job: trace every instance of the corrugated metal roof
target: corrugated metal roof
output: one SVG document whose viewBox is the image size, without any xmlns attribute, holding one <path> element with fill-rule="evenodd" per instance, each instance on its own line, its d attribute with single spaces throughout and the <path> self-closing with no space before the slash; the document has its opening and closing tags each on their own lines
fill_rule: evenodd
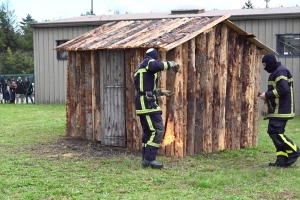
<svg viewBox="0 0 300 200">
<path fill-rule="evenodd" d="M 169 12 L 157 13 L 147 13 L 127 14 L 105 15 L 96 15 L 82 16 L 64 19 L 44 22 L 38 23 L 33 23 L 32 27 L 48 26 L 51 24 L 59 24 L 70 25 L 74 23 L 83 23 L 81 22 L 90 23 L 100 23 L 102 24 L 110 21 L 131 20 L 143 20 L 162 19 L 174 18 L 197 17 L 210 17 L 228 15 L 226 14 L 232 15 L 230 19 L 235 18 L 235 19 L 252 18 L 270 18 L 275 16 L 273 15 L 284 16 L 300 16 L 300 7 L 279 7 L 277 8 L 267 8 L 245 9 L 218 10 L 205 11 L 207 12 L 196 14 L 187 14 L 173 15 Z"/>
<path fill-rule="evenodd" d="M 167 51 L 191 39 L 204 32 L 209 30 L 216 25 L 222 22 L 226 23 L 229 27 L 233 29 L 241 35 L 250 35 L 231 22 L 227 20 L 230 16 L 226 14 L 225 16 L 209 18 L 205 17 L 180 18 L 172 19 L 151 20 L 139 21 L 123 21 L 107 23 L 95 29 L 73 39 L 55 48 L 55 50 L 81 51 L 88 50 L 113 49 L 138 48 L 148 48 L 155 47 L 162 51 Z M 258 40 L 252 38 L 252 43 L 254 43 L 267 52 L 277 53 L 275 51 L 259 42 Z"/>
</svg>

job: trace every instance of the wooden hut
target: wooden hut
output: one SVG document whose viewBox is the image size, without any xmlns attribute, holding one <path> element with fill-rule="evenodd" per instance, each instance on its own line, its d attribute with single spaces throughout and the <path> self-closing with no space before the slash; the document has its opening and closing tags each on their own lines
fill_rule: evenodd
<svg viewBox="0 0 300 200">
<path fill-rule="evenodd" d="M 262 55 L 268 52 L 277 53 L 254 38 L 253 34 L 245 32 L 228 20 L 229 15 L 210 18 L 202 17 L 183 18 L 137 21 L 118 21 L 105 24 L 57 47 L 56 50 L 68 50 L 66 121 L 66 136 L 80 138 L 84 140 L 98 141 L 105 145 L 125 147 L 127 151 L 141 150 L 142 131 L 133 101 L 135 94 L 133 75 L 135 69 L 143 59 L 147 49 L 153 47 L 159 49 L 160 60 L 172 60 L 179 63 L 181 67 L 175 78 L 172 70 L 161 72 L 159 76 L 159 87 L 174 91 L 175 95 L 172 99 L 160 98 L 160 105 L 163 110 L 163 120 L 168 119 L 166 131 L 160 154 L 168 156 L 182 156 L 213 152 L 224 149 L 239 149 L 257 145 L 258 125 L 258 100 L 257 96 L 260 82 L 260 69 Z M 171 108 L 167 115 L 166 109 L 171 103 Z M 174 88 L 171 88 L 174 79 Z"/>
</svg>

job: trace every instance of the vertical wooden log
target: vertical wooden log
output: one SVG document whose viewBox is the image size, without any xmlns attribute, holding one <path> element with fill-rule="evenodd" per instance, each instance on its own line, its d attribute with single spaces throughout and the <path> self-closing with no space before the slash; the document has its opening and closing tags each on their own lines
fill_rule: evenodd
<svg viewBox="0 0 300 200">
<path fill-rule="evenodd" d="M 183 106 L 183 70 L 181 67 L 178 72 L 176 74 L 176 80 L 174 86 L 174 105 L 173 110 L 174 108 L 174 125 L 175 145 L 175 155 L 180 156 L 178 157 L 183 157 L 183 112 L 182 114 Z M 175 48 L 175 62 L 179 64 L 181 66 L 183 66 L 183 61 L 182 56 L 183 58 L 182 50 L 182 46 L 184 45 L 180 45 L 176 47 Z"/>
<path fill-rule="evenodd" d="M 133 77 L 132 64 L 132 59 L 134 51 L 133 49 L 127 49 L 125 52 L 125 82 L 126 90 L 125 94 L 126 98 L 125 116 L 126 122 L 125 121 L 126 127 L 126 137 L 127 143 L 126 150 L 128 151 L 132 151 L 133 149 L 133 118 L 135 114 L 134 111 L 134 102 L 135 90 Z"/>
<path fill-rule="evenodd" d="M 215 37 L 215 33 L 214 29 L 208 33 L 207 36 L 207 60 L 206 77 L 206 81 L 203 85 L 201 82 L 201 87 L 204 93 L 205 99 L 205 118 L 203 118 L 204 127 L 203 138 L 203 146 L 202 148 L 203 152 L 209 153 L 212 152 L 212 125 L 213 103 L 212 105 L 213 99 L 213 88 L 214 76 L 213 78 L 214 72 L 214 55 Z"/>
<path fill-rule="evenodd" d="M 226 92 L 226 111 L 225 115 L 226 123 L 225 128 L 226 126 L 225 139 L 225 149 L 235 149 L 239 148 L 239 138 L 235 138 L 234 136 L 237 135 L 237 131 L 236 127 L 239 126 L 237 119 L 238 114 L 236 110 L 236 104 L 241 100 L 236 96 L 239 95 L 237 91 L 238 85 L 237 79 L 238 73 L 239 57 L 236 53 L 240 52 L 241 47 L 237 43 L 237 37 L 238 37 L 237 33 L 230 29 L 228 31 L 228 50 L 227 48 L 228 56 L 227 81 L 226 86 L 227 87 Z M 235 140 L 238 139 L 238 142 Z"/>
<path fill-rule="evenodd" d="M 84 77 L 84 86 L 85 84 L 84 96 L 85 104 L 82 105 L 84 105 L 85 117 L 85 138 L 90 141 L 93 140 L 93 132 L 92 113 L 92 83 L 91 78 L 92 80 L 91 73 L 91 51 L 84 51 L 83 54 L 84 54 L 83 58 L 84 72 L 85 70 Z"/>
<path fill-rule="evenodd" d="M 196 108 L 195 121 L 195 125 L 194 154 L 198 154 L 202 153 L 203 145 L 203 135 L 205 130 L 205 126 L 204 119 L 206 119 L 206 100 L 205 102 L 206 95 L 205 97 L 206 91 L 206 82 L 207 60 L 207 41 L 206 34 L 202 34 L 198 35 L 195 39 L 195 57 L 196 79 Z"/>
<path fill-rule="evenodd" d="M 252 142 L 252 146 L 257 146 L 258 144 L 258 134 L 259 116 L 259 99 L 258 97 L 254 99 L 253 118 L 253 133 Z M 254 94 L 258 94 L 260 87 L 260 73 L 261 59 L 261 55 L 259 50 L 257 48 L 255 54 L 256 58 L 254 63 L 255 67 L 255 71 L 254 76 L 255 76 L 254 81 L 255 79 L 255 85 Z"/>
<path fill-rule="evenodd" d="M 221 99 L 220 94 L 220 88 L 221 86 L 219 81 L 220 81 L 221 74 L 220 63 L 220 50 L 221 30 L 221 24 L 220 24 L 215 27 L 215 34 L 214 61 L 214 72 L 213 91 L 213 102 L 212 108 L 213 106 L 212 119 L 212 151 L 216 153 L 219 149 L 219 136 L 221 128 L 220 113 L 220 103 Z"/>
<path fill-rule="evenodd" d="M 188 62 L 187 79 L 188 77 L 187 84 L 187 102 L 188 100 L 187 109 L 187 121 L 186 125 L 187 129 L 186 146 L 187 155 L 194 155 L 195 141 L 195 125 L 196 105 L 196 82 L 195 53 L 195 38 L 192 39 L 188 41 Z"/>
<path fill-rule="evenodd" d="M 175 148 L 175 141 L 174 143 L 175 138 L 175 134 L 174 130 L 175 125 L 174 118 L 174 110 L 175 102 L 174 98 L 170 99 L 167 99 L 167 106 L 169 106 L 172 108 L 168 111 L 167 115 L 169 115 L 167 123 L 163 144 L 166 148 L 166 156 L 174 156 Z M 167 90 L 172 91 L 174 91 L 174 88 L 172 88 L 175 73 L 171 70 L 168 70 L 167 73 Z M 167 60 L 172 61 L 176 60 L 175 59 L 175 48 L 167 52 Z"/>
<path fill-rule="evenodd" d="M 166 119 L 166 105 L 167 101 L 165 96 L 161 96 L 160 98 L 159 96 L 159 106 L 161 107 L 162 111 L 162 116 L 163 122 L 165 125 Z M 162 71 L 161 73 L 160 71 L 159 78 L 158 87 L 164 89 L 166 89 L 166 85 L 167 81 L 166 82 L 167 76 L 167 71 Z M 162 61 L 166 61 L 166 52 L 159 51 L 159 59 Z M 161 145 L 159 149 L 159 155 L 165 155 L 165 150 L 166 150 L 164 145 Z"/>
<path fill-rule="evenodd" d="M 182 94 L 182 102 L 183 106 L 182 113 L 182 120 L 183 122 L 182 126 L 182 130 L 181 135 L 182 133 L 183 152 L 183 156 L 186 156 L 186 150 L 187 144 L 186 146 L 187 140 L 187 98 L 187 93 L 188 75 L 189 56 L 189 42 L 186 42 L 182 44 L 182 67 L 181 67 L 183 79 Z"/>
<path fill-rule="evenodd" d="M 85 75 L 84 67 L 83 63 L 81 59 L 83 58 L 82 52 L 78 52 L 77 50 L 76 55 L 76 81 L 78 89 L 76 103 L 76 137 L 83 139 L 87 139 L 85 137 L 85 129 L 86 125 L 85 120 L 85 101 L 84 97 L 85 85 L 85 79 L 84 73 Z"/>
<path fill-rule="evenodd" d="M 226 125 L 225 121 L 226 105 L 226 98 L 227 70 L 227 63 L 228 65 L 227 59 L 228 51 L 227 53 L 228 39 L 228 29 L 227 25 L 223 24 L 222 23 L 221 27 L 220 56 L 220 74 L 219 78 L 220 88 L 220 115 L 219 119 L 220 123 L 219 122 L 220 127 L 219 134 L 219 150 L 224 149 L 225 149 L 225 139 Z"/>
<path fill-rule="evenodd" d="M 244 38 L 240 37 L 237 37 L 236 42 L 234 53 L 235 53 L 236 63 L 237 70 L 236 71 L 236 81 L 237 87 L 235 96 L 234 111 L 235 111 L 234 116 L 235 116 L 233 120 L 236 121 L 233 128 L 233 144 L 232 149 L 240 149 L 240 141 L 242 124 L 241 121 L 241 115 L 242 111 L 241 110 L 242 104 L 241 100 L 243 91 L 242 90 L 242 80 L 241 71 L 243 67 L 243 63 L 244 55 L 243 57 L 244 45 Z M 234 34 L 237 35 L 237 33 Z"/>
<path fill-rule="evenodd" d="M 102 91 L 100 91 L 100 64 L 99 51 L 92 51 L 91 58 L 92 64 L 91 62 L 92 90 L 92 112 L 93 132 L 93 140 L 100 141 L 101 141 L 101 117 L 100 113 L 101 109 L 100 104 L 100 95 Z"/>
<path fill-rule="evenodd" d="M 66 110 L 66 136 L 69 136 L 74 137 L 76 134 L 76 109 L 75 105 L 76 97 L 76 70 L 76 53 L 73 51 L 69 51 L 68 53 L 68 57 L 67 76 L 67 87 L 66 85 L 67 91 Z"/>
<path fill-rule="evenodd" d="M 225 148 L 224 140 L 225 136 L 225 113 L 226 93 L 227 71 L 227 31 L 225 24 L 222 29 L 222 24 L 220 24 L 215 27 L 215 46 L 214 69 L 214 74 L 213 97 L 213 118 L 212 125 L 213 123 L 212 132 L 212 143 L 213 141 L 212 149 L 213 153 Z M 223 32 L 224 29 L 224 34 Z"/>
<path fill-rule="evenodd" d="M 256 96 L 254 97 L 253 84 L 254 80 L 253 79 L 253 69 L 254 71 L 252 58 L 253 56 L 253 49 L 251 43 L 247 40 L 245 40 L 244 45 L 244 59 L 242 71 L 242 92 L 243 90 L 242 97 L 242 107 L 241 120 L 242 124 L 241 137 L 241 148 L 251 147 L 249 146 L 252 145 L 252 141 L 253 121 L 253 106 L 254 98 L 257 98 Z"/>
<path fill-rule="evenodd" d="M 131 107 L 133 108 L 133 140 L 132 142 L 133 150 L 141 150 L 142 144 L 142 140 L 143 130 L 140 123 L 139 117 L 136 115 L 135 106 Z M 133 49 L 133 55 L 131 59 L 131 71 L 132 75 L 131 76 L 133 82 L 134 71 L 140 63 L 141 63 L 145 56 L 145 49 Z M 135 94 L 135 92 L 133 97 L 134 99 Z M 131 86 L 134 87 L 134 84 Z"/>
</svg>

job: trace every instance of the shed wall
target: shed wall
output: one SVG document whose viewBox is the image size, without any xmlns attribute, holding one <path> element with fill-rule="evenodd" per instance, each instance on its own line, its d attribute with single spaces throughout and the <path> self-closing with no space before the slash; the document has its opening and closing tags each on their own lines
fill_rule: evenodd
<svg viewBox="0 0 300 200">
<path fill-rule="evenodd" d="M 300 18 L 295 19 L 274 19 L 262 20 L 264 19 L 258 20 L 250 20 L 232 21 L 239 27 L 247 32 L 251 32 L 255 35 L 257 39 L 271 48 L 276 50 L 276 34 L 300 34 Z M 290 70 L 293 76 L 294 86 L 295 111 L 296 115 L 300 115 L 300 56 L 296 57 L 278 57 L 277 59 Z M 267 91 L 267 82 L 269 74 L 261 67 L 260 73 L 261 77 L 260 91 Z M 260 101 L 260 110 L 262 107 L 263 103 L 264 102 Z"/>
</svg>

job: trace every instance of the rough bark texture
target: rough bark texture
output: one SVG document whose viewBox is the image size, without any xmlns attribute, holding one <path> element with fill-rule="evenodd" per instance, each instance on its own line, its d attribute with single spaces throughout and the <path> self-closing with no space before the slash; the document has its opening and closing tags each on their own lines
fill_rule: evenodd
<svg viewBox="0 0 300 200">
<path fill-rule="evenodd" d="M 208 33 L 207 32 L 206 38 L 207 36 L 207 53 L 206 66 L 207 64 L 205 75 L 205 83 L 201 82 L 201 89 L 203 92 L 204 99 L 205 103 L 205 105 L 203 105 L 204 109 L 204 118 L 202 118 L 203 121 L 204 131 L 202 136 L 203 140 L 202 147 L 202 151 L 208 153 L 212 152 L 212 130 L 213 98 L 213 88 L 214 76 L 213 78 L 214 72 L 214 55 L 215 35 L 215 31 L 213 28 L 213 30 Z"/>
<path fill-rule="evenodd" d="M 196 37 L 195 42 L 195 53 L 196 83 L 196 112 L 197 110 L 195 117 L 195 139 L 194 154 L 198 154 L 202 153 L 203 139 L 203 135 L 205 131 L 205 126 L 204 119 L 206 119 L 206 103 L 205 98 L 206 92 L 205 87 L 206 83 L 207 57 L 207 49 L 206 45 L 207 41 L 206 38 L 206 34 L 200 34 L 200 35 Z"/>
<path fill-rule="evenodd" d="M 67 77 L 67 87 L 66 85 L 67 91 L 67 98 L 68 96 L 66 103 L 66 135 L 69 136 L 74 137 L 76 133 L 76 117 L 75 112 L 76 92 L 76 53 L 72 51 L 68 53 L 68 58 Z"/>
<path fill-rule="evenodd" d="M 101 128 L 100 130 L 101 124 L 101 112 L 100 99 L 100 95 L 102 91 L 100 89 L 100 72 L 99 53 L 98 51 L 92 51 L 91 57 L 92 63 L 91 62 L 92 68 L 92 94 L 92 106 L 93 126 L 93 140 L 100 141 L 101 141 Z"/>
<path fill-rule="evenodd" d="M 252 146 L 257 146 L 258 144 L 258 134 L 259 116 L 259 101 L 260 99 L 258 97 L 254 99 L 253 118 L 253 131 Z M 255 55 L 254 67 L 255 65 L 255 74 L 254 72 L 255 80 L 255 85 L 254 94 L 257 95 L 259 91 L 260 87 L 260 73 L 261 59 L 261 55 L 258 49 L 256 49 Z"/>
<path fill-rule="evenodd" d="M 195 57 L 195 37 L 188 42 L 188 67 L 187 78 L 188 76 L 187 85 L 187 102 L 188 100 L 187 107 L 187 125 L 186 123 L 187 128 L 186 147 L 187 155 L 194 155 L 195 137 L 195 125 L 196 105 L 196 78 Z"/>
<path fill-rule="evenodd" d="M 164 125 L 166 125 L 167 105 L 167 98 L 165 96 L 161 96 L 159 99 L 159 106 L 161 107 L 162 111 L 162 117 Z M 164 89 L 166 89 L 167 83 L 167 70 L 160 72 L 159 77 L 158 87 Z M 159 52 L 159 59 L 162 61 L 166 61 L 166 52 Z M 165 155 L 166 147 L 163 145 L 161 145 L 159 151 L 159 155 Z"/>
</svg>

